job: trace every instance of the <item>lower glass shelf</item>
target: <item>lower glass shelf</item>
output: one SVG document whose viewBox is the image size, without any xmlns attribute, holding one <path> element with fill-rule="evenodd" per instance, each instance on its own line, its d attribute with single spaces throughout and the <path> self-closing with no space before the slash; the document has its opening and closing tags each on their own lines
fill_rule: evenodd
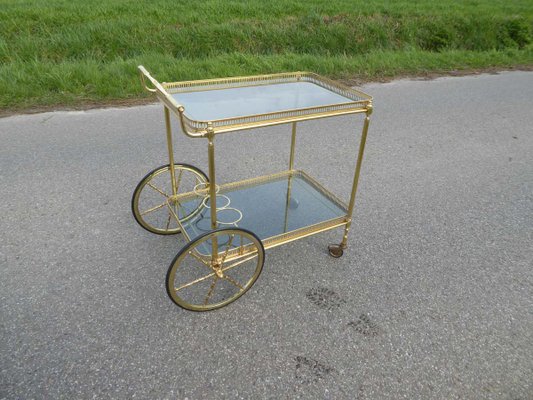
<svg viewBox="0 0 533 400">
<path fill-rule="evenodd" d="M 217 228 L 236 227 L 249 230 L 261 239 L 266 248 L 291 240 L 295 237 L 306 236 L 310 234 L 346 224 L 347 207 L 341 201 L 302 171 L 287 171 L 272 175 L 223 185 L 217 190 Z M 172 206 L 181 222 L 182 231 L 190 240 L 204 233 L 211 231 L 210 204 L 208 190 L 204 189 L 180 195 L 176 204 Z M 206 242 L 205 254 L 210 254 L 210 242 Z"/>
</svg>

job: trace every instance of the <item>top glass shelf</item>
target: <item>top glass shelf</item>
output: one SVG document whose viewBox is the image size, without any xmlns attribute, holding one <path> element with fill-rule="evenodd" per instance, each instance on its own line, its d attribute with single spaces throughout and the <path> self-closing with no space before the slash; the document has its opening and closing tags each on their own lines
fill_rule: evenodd
<svg viewBox="0 0 533 400">
<path fill-rule="evenodd" d="M 172 94 L 173 98 L 184 107 L 186 116 L 192 120 L 207 121 L 219 120 L 260 114 L 275 113 L 285 111 L 351 103 L 354 100 L 311 82 L 293 82 L 286 83 L 233 88 Z"/>
<path fill-rule="evenodd" d="M 184 133 L 193 137 L 205 137 L 209 131 L 219 133 L 338 115 L 365 112 L 370 109 L 372 97 L 360 91 L 308 72 L 300 72 L 255 76 L 167 83 L 159 83 L 140 65 L 141 74 L 152 82 L 154 89 L 150 88 L 167 107 L 179 116 Z"/>
</svg>

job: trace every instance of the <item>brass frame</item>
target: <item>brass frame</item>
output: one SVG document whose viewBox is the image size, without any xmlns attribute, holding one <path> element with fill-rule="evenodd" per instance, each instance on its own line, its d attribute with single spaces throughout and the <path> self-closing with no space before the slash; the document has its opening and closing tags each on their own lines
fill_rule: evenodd
<svg viewBox="0 0 533 400">
<path fill-rule="evenodd" d="M 170 112 L 177 116 L 182 130 L 186 136 L 194 138 L 206 138 L 208 142 L 209 185 L 203 191 L 209 195 L 212 230 L 217 229 L 216 204 L 217 185 L 215 163 L 215 137 L 219 134 L 281 124 L 292 124 L 291 141 L 288 171 L 257 178 L 221 185 L 220 189 L 226 189 L 263 182 L 288 174 L 289 180 L 287 199 L 290 199 L 291 177 L 295 174 L 302 174 L 320 190 L 347 211 L 345 216 L 272 237 L 262 241 L 265 250 L 302 238 L 339 227 L 344 226 L 344 232 L 341 243 L 337 246 L 342 249 L 346 248 L 348 235 L 350 229 L 364 151 L 372 110 L 372 96 L 309 72 L 300 72 L 244 77 L 165 83 L 158 83 L 143 66 L 139 66 L 142 84 L 150 92 L 154 93 L 164 106 L 168 149 L 170 165 L 174 165 Z M 297 122 L 349 114 L 365 114 L 365 116 L 349 202 L 347 206 L 302 171 L 294 171 Z M 172 94 L 195 91 L 203 91 L 294 82 L 300 81 L 311 82 L 343 96 L 350 100 L 343 103 L 246 116 L 207 121 L 199 121 L 191 119 L 183 106 L 176 101 Z M 218 246 L 216 238 L 212 242 L 212 262 L 215 263 L 218 256 Z M 247 251 L 230 251 L 227 255 L 228 259 L 242 257 Z M 177 201 L 195 193 L 187 193 L 179 195 L 173 193 Z M 169 208 L 180 225 L 179 219 L 170 206 Z M 195 239 L 188 237 L 186 231 L 182 230 L 188 240 Z M 146 86 L 146 81 L 150 82 L 152 87 Z"/>
<path fill-rule="evenodd" d="M 216 188 L 217 193 L 222 193 L 237 189 L 261 185 L 261 184 L 287 176 L 289 181 L 288 198 L 290 197 L 291 178 L 296 175 L 301 176 L 316 189 L 326 196 L 327 198 L 348 214 L 348 206 L 341 200 L 322 186 L 313 178 L 303 171 L 297 170 L 289 170 L 274 174 L 223 184 Z M 340 227 L 349 223 L 349 219 L 345 216 L 339 217 L 295 230 L 276 235 L 262 240 L 263 245 L 265 250 L 311 235 Z M 184 202 L 196 197 L 204 195 L 211 199 L 211 190 L 214 186 L 209 187 L 209 188 L 191 192 L 183 193 L 176 196 L 175 200 Z M 181 231 L 188 241 L 192 241 L 195 237 L 190 237 L 170 203 L 168 205 L 169 211 L 180 227 Z M 242 256 L 242 251 L 238 252 L 235 250 L 229 252 L 228 260 L 231 260 L 233 256 Z M 212 254 L 220 253 L 217 250 L 213 250 Z M 213 209 L 211 208 L 211 218 L 213 218 Z M 199 252 L 198 256 L 206 256 Z M 243 254 L 248 254 L 245 250 Z"/>
</svg>

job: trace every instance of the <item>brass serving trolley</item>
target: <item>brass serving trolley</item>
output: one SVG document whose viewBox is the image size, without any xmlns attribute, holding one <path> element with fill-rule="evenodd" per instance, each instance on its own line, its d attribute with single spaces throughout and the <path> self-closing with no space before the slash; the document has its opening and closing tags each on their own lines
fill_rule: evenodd
<svg viewBox="0 0 533 400">
<path fill-rule="evenodd" d="M 168 83 L 156 81 L 143 66 L 139 66 L 142 83 L 146 90 L 154 93 L 164 106 L 169 163 L 150 172 L 141 180 L 133 194 L 132 207 L 134 217 L 141 226 L 151 232 L 162 235 L 183 233 L 188 242 L 178 253 L 170 265 L 166 278 L 166 287 L 169 297 L 178 305 L 188 310 L 205 311 L 222 307 L 234 301 L 246 292 L 256 281 L 263 267 L 266 249 L 339 227 L 345 227 L 341 243 L 328 246 L 330 256 L 340 257 L 346 247 L 372 108 L 372 97 L 366 94 L 311 73 L 301 72 L 257 76 Z M 347 205 L 303 171 L 294 169 L 297 122 L 348 114 L 365 114 L 350 199 Z M 275 174 L 219 185 L 215 172 L 215 137 L 224 133 L 281 124 L 292 124 L 292 134 L 288 170 Z M 208 174 L 193 166 L 175 162 L 170 117 L 171 112 L 178 118 L 183 133 L 189 138 L 207 138 Z"/>
</svg>

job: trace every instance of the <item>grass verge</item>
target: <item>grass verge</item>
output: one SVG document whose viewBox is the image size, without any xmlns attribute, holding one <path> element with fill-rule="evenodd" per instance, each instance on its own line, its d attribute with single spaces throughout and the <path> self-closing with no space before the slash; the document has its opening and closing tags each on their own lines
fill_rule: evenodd
<svg viewBox="0 0 533 400">
<path fill-rule="evenodd" d="M 9 0 L 0 8 L 0 110 L 18 111 L 34 107 L 71 106 L 138 99 L 145 97 L 137 78 L 136 65 L 143 64 L 161 81 L 182 80 L 299 70 L 310 70 L 333 78 L 362 81 L 446 71 L 513 67 L 519 65 L 533 65 L 532 25 L 533 3 L 526 1 L 481 0 L 460 2 L 449 0 L 394 1 L 378 0 L 371 2 L 340 0 L 333 2 L 318 0 L 227 1 L 209 0 L 198 2 L 155 0 L 148 3 L 122 0 L 83 2 L 79 0 L 33 0 L 29 1 Z"/>
</svg>

